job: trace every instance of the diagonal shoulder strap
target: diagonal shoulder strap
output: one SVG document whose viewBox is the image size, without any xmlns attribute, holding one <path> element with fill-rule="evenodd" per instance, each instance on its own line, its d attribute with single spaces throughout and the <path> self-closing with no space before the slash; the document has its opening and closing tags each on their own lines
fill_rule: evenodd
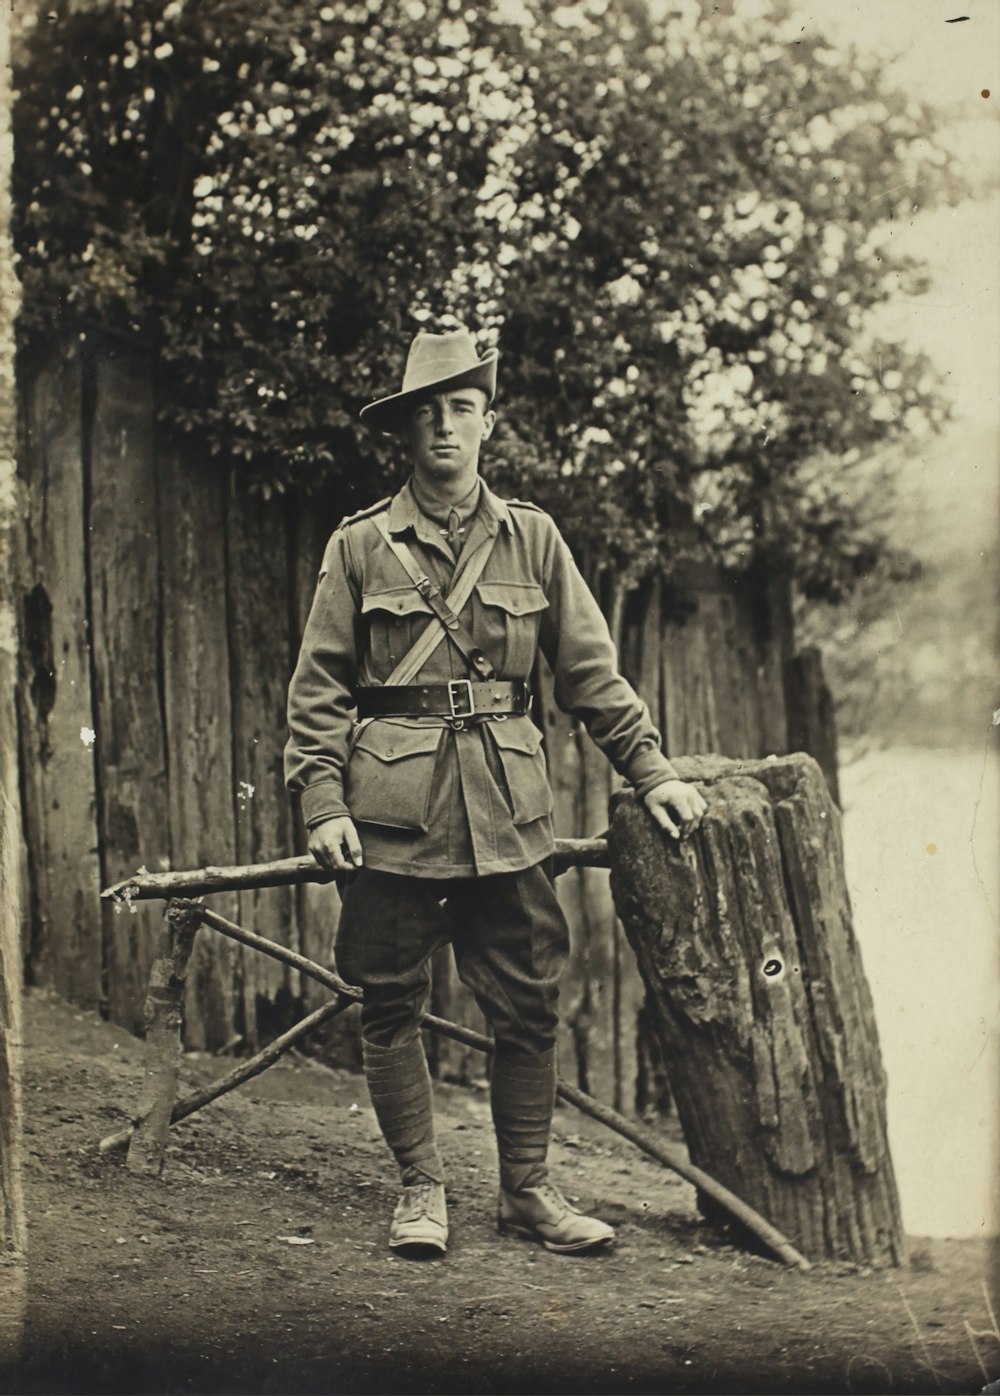
<svg viewBox="0 0 1000 1396">
<path fill-rule="evenodd" d="M 438 626 L 430 625 L 385 680 L 385 684 L 404 684 L 412 681 L 446 635 L 478 675 L 485 679 L 496 678 L 495 670 L 457 616 L 467 602 L 491 555 L 496 535 L 492 535 L 483 540 L 472 556 L 466 559 L 447 598 L 426 574 L 407 545 L 390 534 L 386 518 L 379 517 L 373 520 L 376 527 L 439 622 Z"/>
</svg>

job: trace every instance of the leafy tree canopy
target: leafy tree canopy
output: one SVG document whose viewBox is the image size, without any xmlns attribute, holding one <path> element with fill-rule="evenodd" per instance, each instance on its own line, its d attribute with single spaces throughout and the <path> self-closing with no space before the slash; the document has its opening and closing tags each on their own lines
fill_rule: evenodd
<svg viewBox="0 0 1000 1396">
<path fill-rule="evenodd" d="M 502 351 L 501 423 L 490 449 L 491 478 L 553 510 L 582 556 L 640 575 L 694 552 L 738 569 L 762 562 L 794 578 L 806 594 L 838 599 L 888 552 L 867 460 L 894 435 L 932 427 L 944 413 L 930 366 L 898 344 L 869 341 L 865 313 L 888 297 L 921 289 L 920 270 L 889 252 L 891 224 L 948 187 L 928 114 L 909 97 L 886 90 L 873 65 L 792 24 L 781 0 L 761 6 L 767 17 L 707 21 L 697 0 L 500 0 L 488 7 L 457 0 L 168 0 L 120 0 L 25 30 L 16 109 L 18 236 L 27 333 L 96 326 L 134 336 L 157 352 L 165 423 L 268 490 L 333 482 L 348 506 L 364 504 L 399 481 L 398 448 L 357 424 L 359 406 L 398 387 L 404 348 L 415 329 L 465 322 Z"/>
</svg>

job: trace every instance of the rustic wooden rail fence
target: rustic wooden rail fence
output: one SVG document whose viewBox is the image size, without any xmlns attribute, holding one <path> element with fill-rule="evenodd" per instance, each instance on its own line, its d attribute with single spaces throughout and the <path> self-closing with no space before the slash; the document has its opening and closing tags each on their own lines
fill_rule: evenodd
<svg viewBox="0 0 1000 1396">
<path fill-rule="evenodd" d="M 110 1153 L 127 1148 L 127 1165 L 132 1172 L 155 1176 L 162 1171 L 170 1127 L 268 1068 L 309 1033 L 360 1000 L 360 992 L 333 972 L 267 937 L 242 927 L 190 897 L 253 887 L 265 888 L 331 880 L 332 875 L 317 867 L 312 859 L 298 858 L 262 865 L 157 874 L 138 873 L 101 893 L 117 908 L 152 898 L 166 899 L 165 914 L 145 1001 L 146 1067 L 141 1099 L 130 1128 L 101 1140 L 101 1152 Z M 196 933 L 201 926 L 296 969 L 337 995 L 210 1087 L 177 1101 L 184 983 Z M 557 1085 L 558 1096 L 623 1137 L 691 1183 L 714 1204 L 717 1214 L 731 1219 L 786 1264 L 807 1271 L 811 1263 L 763 1216 L 653 1133 L 560 1078 Z M 557 841 L 556 872 L 579 866 L 609 867 L 609 853 L 606 839 Z M 426 1012 L 422 1024 L 435 1033 L 485 1055 L 493 1050 L 489 1037 Z"/>
<path fill-rule="evenodd" d="M 651 1007 L 650 1031 L 660 1040 L 691 1161 L 578 1086 L 559 1080 L 559 1095 L 696 1184 L 702 1212 L 711 1220 L 734 1220 L 790 1263 L 826 1258 L 895 1265 L 904 1257 L 901 1221 L 887 1134 L 885 1086 L 873 1009 L 852 925 L 836 807 L 817 763 L 802 753 L 761 761 L 735 761 L 715 756 L 678 758 L 678 771 L 704 793 L 708 808 L 699 831 L 679 843 L 663 834 L 633 794 L 616 798 L 607 839 L 558 841 L 556 870 L 610 866 L 612 889 Z M 335 1017 L 360 996 L 331 969 L 232 920 L 191 896 L 330 879 L 311 859 L 290 859 L 253 867 L 135 875 L 103 893 L 114 904 L 166 898 L 167 914 L 145 1004 L 148 1060 L 145 1091 L 132 1129 L 103 1141 L 106 1151 L 128 1144 L 131 1169 L 159 1173 L 170 1125 L 266 1067 L 305 1033 Z M 184 979 L 199 925 L 297 971 L 337 996 L 208 1091 L 176 1101 Z M 423 1020 L 433 1035 L 478 1053 L 490 1053 L 491 1042 L 479 1031 L 431 1011 Z"/>
</svg>

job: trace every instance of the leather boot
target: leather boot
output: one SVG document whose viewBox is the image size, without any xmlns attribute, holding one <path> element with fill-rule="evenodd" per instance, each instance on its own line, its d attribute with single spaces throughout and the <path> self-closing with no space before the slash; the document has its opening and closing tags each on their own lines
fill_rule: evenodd
<svg viewBox="0 0 1000 1396">
<path fill-rule="evenodd" d="M 389 1247 L 411 1258 L 420 1258 L 440 1255 L 446 1252 L 448 1236 L 447 1212 L 444 1185 L 424 1176 L 421 1180 L 405 1185 L 394 1212 L 390 1230 Z"/>
<path fill-rule="evenodd" d="M 575 1253 L 601 1248 L 614 1240 L 614 1230 L 604 1222 L 581 1213 L 569 1203 L 552 1183 L 543 1180 L 536 1186 L 525 1186 L 515 1192 L 500 1190 L 498 1212 L 498 1229 L 501 1234 L 512 1234 L 541 1242 L 547 1250 L 559 1253 Z"/>
</svg>

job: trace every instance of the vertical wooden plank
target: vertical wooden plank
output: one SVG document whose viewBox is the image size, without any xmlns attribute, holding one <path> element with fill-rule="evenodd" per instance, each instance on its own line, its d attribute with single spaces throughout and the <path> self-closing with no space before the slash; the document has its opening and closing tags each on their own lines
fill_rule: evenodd
<svg viewBox="0 0 1000 1396">
<path fill-rule="evenodd" d="M 296 498 L 290 505 L 290 570 L 292 594 L 292 642 L 285 682 L 287 687 L 315 591 L 326 541 L 344 513 L 335 499 Z M 307 884 L 297 889 L 296 906 L 301 952 L 323 966 L 334 967 L 334 945 L 340 910 L 340 899 L 335 885 Z M 361 1060 L 359 1009 L 353 1008 L 331 1020 L 322 1030 L 324 1058 L 346 1067 L 360 1068 Z M 304 976 L 300 985 L 305 1009 L 316 1009 L 329 998 L 328 991 Z M 307 853 L 307 834 L 286 791 L 285 798 L 290 808 L 295 852 Z M 288 734 L 283 718 L 282 739 Z"/>
<path fill-rule="evenodd" d="M 669 754 L 663 730 L 662 661 L 661 583 L 659 578 L 652 578 L 642 590 L 638 621 L 635 626 L 638 650 L 636 668 L 638 691 L 649 707 L 651 717 L 664 739 L 664 749 Z"/>
<path fill-rule="evenodd" d="M 790 661 L 786 678 L 788 717 L 788 748 L 790 752 L 804 751 L 815 758 L 822 769 L 834 801 L 840 804 L 837 758 L 836 723 L 832 696 L 824 678 L 821 653 L 816 647 L 810 647 L 797 655 Z"/>
<path fill-rule="evenodd" d="M 578 873 L 582 884 L 581 927 L 586 969 L 586 1030 L 585 1045 L 589 1090 L 602 1099 L 618 1105 L 620 1098 L 617 1019 L 618 1005 L 618 982 L 615 947 L 615 914 L 606 871 L 586 868 Z M 578 837 L 601 835 L 608 827 L 610 798 L 614 777 L 613 769 L 582 728 L 577 730 L 580 753 Z M 613 639 L 621 648 L 624 594 L 618 578 L 607 578 L 602 589 L 600 583 L 592 584 L 606 614 Z"/>
<path fill-rule="evenodd" d="M 189 868 L 236 863 L 232 734 L 225 573 L 225 481 L 216 462 L 175 449 L 161 448 L 157 453 L 159 536 L 162 564 L 164 697 L 169 794 L 170 845 L 174 867 Z M 204 931 L 196 938 L 185 977 L 184 1038 L 188 1047 L 214 1051 L 243 1030 L 239 986 L 241 954 L 235 943 Z M 227 918 L 238 920 L 239 904 L 235 892 L 213 896 L 211 905 Z"/>
<path fill-rule="evenodd" d="M 794 626 L 789 585 L 784 579 L 775 577 L 766 581 L 760 603 L 765 611 L 766 623 L 760 636 L 762 682 L 764 686 L 763 727 L 763 754 L 785 754 L 788 750 L 788 720 L 786 686 L 787 673 L 794 655 Z"/>
<path fill-rule="evenodd" d="M 586 1086 L 586 1064 L 581 1049 L 586 1039 L 585 995 L 586 991 L 586 964 L 583 941 L 582 914 L 583 889 L 580 871 L 573 869 L 561 875 L 556 882 L 557 895 L 570 929 L 571 952 L 560 990 L 560 1023 L 557 1047 L 560 1073 L 573 1083 Z M 553 676 L 546 662 L 539 657 L 533 684 L 535 718 L 545 734 L 545 751 L 553 797 L 553 822 L 557 837 L 575 837 L 579 824 L 579 750 L 573 723 L 555 704 Z"/>
<path fill-rule="evenodd" d="M 13 148 L 11 129 L 10 14 L 0 14 L 0 206 L 4 210 L 0 226 L 0 886 L 4 891 L 0 903 L 0 1263 L 4 1270 L 4 1293 L 0 1305 L 0 1354 L 19 1352 L 23 1333 L 25 1286 L 26 1215 L 21 1181 L 22 1099 L 20 1075 L 22 960 L 21 931 L 22 865 L 22 831 L 18 729 L 16 703 L 18 660 L 18 601 L 15 568 L 18 527 L 18 486 L 16 468 L 17 408 L 14 374 L 15 319 L 19 308 L 18 287 L 13 273 L 10 216 L 10 188 Z"/>
<path fill-rule="evenodd" d="M 754 691 L 754 681 L 739 682 L 740 646 L 739 626 L 734 623 L 734 609 L 731 597 L 716 589 L 698 592 L 698 617 L 703 648 L 707 686 L 711 696 L 709 705 L 708 744 L 701 750 L 722 751 L 732 755 L 750 754 L 745 750 L 745 693 Z"/>
<path fill-rule="evenodd" d="M 149 365 L 137 357 L 116 359 L 106 355 L 95 362 L 90 451 L 90 597 L 95 684 L 96 746 L 103 881 L 119 880 L 143 864 L 153 871 L 171 867 L 166 764 L 160 682 L 159 630 L 161 619 L 158 567 L 157 499 L 153 436 L 154 414 Z M 134 905 L 131 916 L 104 905 L 104 947 L 109 1011 L 114 1020 L 138 1032 L 158 929 L 157 908 Z"/>
<path fill-rule="evenodd" d="M 291 533 L 290 556 L 293 630 L 288 669 L 285 679 L 287 687 L 315 592 L 325 544 L 337 520 L 313 499 L 295 500 L 291 508 Z M 300 889 L 297 912 L 302 953 L 320 964 L 332 964 L 334 941 L 339 914 L 339 897 L 333 885 L 308 884 Z M 302 986 L 305 1001 L 311 1007 L 316 1007 L 328 998 L 328 991 L 311 981 L 304 980 Z M 307 835 L 301 821 L 293 816 L 294 851 L 307 853 Z M 283 716 L 282 737 L 287 736 L 287 727 Z M 341 1020 L 334 1020 L 332 1028 L 341 1028 Z"/>
<path fill-rule="evenodd" d="M 701 596 L 692 589 L 678 586 L 671 589 L 669 604 L 664 613 L 662 678 L 664 711 L 670 751 L 674 755 L 713 750 L 709 702 L 707 692 L 709 680 L 706 669 L 705 618 L 701 608 Z"/>
<path fill-rule="evenodd" d="M 24 364 L 20 452 L 25 524 L 21 542 L 21 653 L 19 703 L 26 831 L 33 885 L 32 927 L 29 945 L 30 976 L 84 1007 L 97 1007 L 102 995 L 101 924 L 94 751 L 90 736 L 94 725 L 88 640 L 85 501 L 83 472 L 81 371 L 75 347 L 54 347 L 39 361 Z"/>
<path fill-rule="evenodd" d="M 642 1050 L 647 1035 L 644 1012 L 646 994 L 639 968 L 620 921 L 615 919 L 615 950 L 619 989 L 618 1044 L 620 1109 L 627 1114 L 640 1111 L 660 1096 L 659 1082 L 653 1080 L 653 1069 L 649 1050 Z M 647 703 L 653 721 L 660 731 L 665 753 L 670 756 L 671 750 L 665 729 L 663 707 L 663 681 L 662 584 L 657 576 L 644 584 L 640 592 L 634 625 L 636 652 L 635 669 L 639 692 Z"/>
<path fill-rule="evenodd" d="M 291 651 L 287 513 L 284 498 L 265 499 L 248 493 L 240 481 L 231 476 L 228 491 L 228 603 L 233 706 L 236 851 L 240 863 L 252 863 L 288 856 L 294 845 L 291 811 L 283 779 L 283 750 L 286 733 L 286 700 Z M 273 1035 L 291 1023 L 301 996 L 298 974 L 266 957 L 247 952 L 242 956 L 245 1039 L 255 1049 L 261 1034 Z M 239 894 L 240 923 L 287 945 L 299 948 L 294 889 L 254 889 Z"/>
</svg>

